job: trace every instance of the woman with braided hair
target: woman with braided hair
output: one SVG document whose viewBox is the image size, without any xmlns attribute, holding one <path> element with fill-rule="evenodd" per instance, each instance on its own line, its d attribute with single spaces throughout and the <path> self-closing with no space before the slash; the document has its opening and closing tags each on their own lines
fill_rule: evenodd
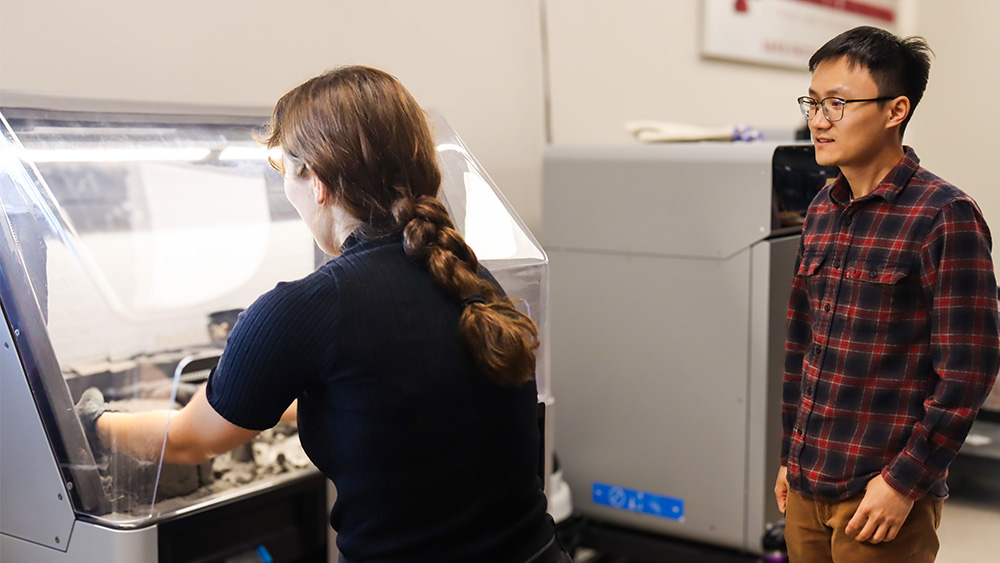
<svg viewBox="0 0 1000 563">
<path fill-rule="evenodd" d="M 457 562 L 550 563 L 571 561 L 557 542 L 541 488 L 534 376 L 537 327 L 516 309 L 459 234 L 438 197 L 441 176 L 426 115 L 396 78 L 370 67 L 342 67 L 305 82 L 278 100 L 265 141 L 269 148 L 281 148 L 282 160 L 273 164 L 283 174 L 285 193 L 323 250 L 335 258 L 304 279 L 279 284 L 252 304 L 242 315 L 207 386 L 171 418 L 164 461 L 196 464 L 245 442 L 284 418 L 297 416 L 301 444 L 316 466 L 335 483 L 339 495 L 331 514 L 343 562 Z M 86 394 L 78 409 L 94 440 L 141 457 L 156 458 L 161 442 L 144 438 L 162 431 L 162 416 L 104 412 L 99 399 Z"/>
</svg>

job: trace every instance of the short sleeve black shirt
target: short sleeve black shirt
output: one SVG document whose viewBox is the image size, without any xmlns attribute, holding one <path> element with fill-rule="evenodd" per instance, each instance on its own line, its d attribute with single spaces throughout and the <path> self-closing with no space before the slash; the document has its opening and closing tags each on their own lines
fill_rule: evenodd
<svg viewBox="0 0 1000 563">
<path fill-rule="evenodd" d="M 294 398 L 299 400 L 298 421 L 302 445 L 315 465 L 337 485 L 338 497 L 331 515 L 341 553 L 351 561 L 524 561 L 552 539 L 538 472 L 539 435 L 536 420 L 537 393 L 532 382 L 517 388 L 498 387 L 477 371 L 457 332 L 460 308 L 437 287 L 427 272 L 406 257 L 400 238 L 364 239 L 351 235 L 339 256 L 302 280 L 281 284 L 261 297 L 240 316 L 218 366 L 209 381 L 208 399 L 217 412 L 232 423 L 249 430 L 273 427 Z"/>
</svg>

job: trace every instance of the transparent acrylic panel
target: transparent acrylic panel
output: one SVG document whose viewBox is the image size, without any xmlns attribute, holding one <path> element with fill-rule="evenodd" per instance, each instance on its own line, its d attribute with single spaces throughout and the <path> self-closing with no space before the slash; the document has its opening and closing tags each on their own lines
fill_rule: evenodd
<svg viewBox="0 0 1000 563">
<path fill-rule="evenodd" d="M 24 321 L 24 361 L 34 366 L 29 380 L 59 464 L 72 484 L 75 509 L 113 527 L 136 527 L 211 503 L 258 491 L 312 469 L 300 448 L 294 426 L 283 425 L 262 434 L 255 442 L 194 468 L 139 461 L 120 454 L 92 453 L 72 406 L 88 387 L 98 387 L 116 411 L 167 410 L 181 406 L 214 364 L 240 311 L 278 282 L 303 277 L 317 267 L 317 251 L 308 230 L 284 196 L 281 177 L 268 166 L 265 152 L 253 135 L 266 118 L 143 113 L 77 112 L 3 107 L 4 142 L 0 149 L 0 199 L 4 203 L 0 234 L 5 310 L 14 309 Z M 518 305 L 538 323 L 544 339 L 538 362 L 538 390 L 542 397 L 549 393 L 546 341 L 547 260 L 543 251 L 455 132 L 438 116 L 433 117 L 443 177 L 441 197 L 472 247 Z"/>
<path fill-rule="evenodd" d="M 540 398 L 548 397 L 550 390 L 547 347 L 548 335 L 547 313 L 548 261 L 544 251 L 489 176 L 458 135 L 441 115 L 431 113 L 435 139 L 442 176 L 441 198 L 457 227 L 482 263 L 497 279 L 518 307 L 537 323 L 542 344 L 537 355 L 536 382 Z"/>
<path fill-rule="evenodd" d="M 3 211 L 0 221 L 0 300 L 14 335 L 16 345 L 39 415 L 45 422 L 50 435 L 56 434 L 51 444 L 76 507 L 87 512 L 105 513 L 110 509 L 81 426 L 73 410 L 67 387 L 59 371 L 46 331 L 48 287 L 46 265 L 49 241 L 56 240 L 61 230 L 51 202 L 33 170 L 18 157 L 17 143 L 7 123 L 0 114 L 0 207 Z M 4 394 L 0 399 L 0 409 L 8 408 L 7 401 L 16 399 Z M 1 377 L 14 377 L 15 373 L 3 373 Z"/>
<path fill-rule="evenodd" d="M 21 171 L 18 182 L 4 182 L 4 211 L 15 240 L 23 241 L 20 254 L 33 299 L 44 318 L 44 334 L 59 365 L 60 379 L 42 378 L 44 390 L 32 389 L 44 402 L 65 394 L 60 403 L 72 405 L 88 387 L 100 388 L 112 409 L 123 411 L 163 410 L 164 438 L 170 409 L 182 405 L 212 366 L 239 311 L 279 281 L 306 276 L 313 268 L 313 239 L 283 195 L 282 178 L 267 165 L 265 152 L 252 137 L 264 119 L 218 119 L 206 122 L 204 117 L 64 112 L 8 109 L 3 112 L 14 134 L 3 158 Z M 103 488 L 104 501 L 77 499 L 77 509 L 116 526 L 134 526 L 194 503 L 239 494 L 272 476 L 293 473 L 309 467 L 291 427 L 267 432 L 255 444 L 198 467 L 163 465 L 114 453 L 97 452 L 95 465 Z M 50 429 L 68 452 L 90 450 L 82 434 Z M 59 459 L 67 473 L 80 466 L 79 460 Z M 294 442 L 286 456 L 269 455 L 288 442 Z"/>
</svg>

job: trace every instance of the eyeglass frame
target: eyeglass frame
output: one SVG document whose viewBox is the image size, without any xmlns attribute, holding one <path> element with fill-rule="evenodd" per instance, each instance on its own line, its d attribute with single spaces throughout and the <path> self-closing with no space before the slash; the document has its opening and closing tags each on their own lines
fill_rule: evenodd
<svg viewBox="0 0 1000 563">
<path fill-rule="evenodd" d="M 874 98 L 862 99 L 846 99 L 838 97 L 828 97 L 818 101 L 810 96 L 803 96 L 796 99 L 800 109 L 800 111 L 806 121 L 810 121 L 816 115 L 806 115 L 811 112 L 814 104 L 822 109 L 822 113 L 827 120 L 832 123 L 838 122 L 843 119 L 845 108 L 841 108 L 840 117 L 835 120 L 830 118 L 826 106 L 825 102 L 829 100 L 837 100 L 841 102 L 845 105 L 849 103 L 872 102 L 878 102 L 891 100 L 900 96 L 883 96 Z M 813 102 L 807 106 L 802 105 Z"/>
</svg>

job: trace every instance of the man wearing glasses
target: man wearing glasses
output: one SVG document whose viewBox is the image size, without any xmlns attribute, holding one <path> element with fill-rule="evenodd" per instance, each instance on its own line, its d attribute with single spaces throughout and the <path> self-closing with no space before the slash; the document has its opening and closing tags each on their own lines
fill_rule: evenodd
<svg viewBox="0 0 1000 563">
<path fill-rule="evenodd" d="M 960 190 L 921 167 L 913 149 L 902 145 L 902 134 L 926 87 L 930 66 L 927 45 L 921 38 L 900 38 L 878 28 L 860 27 L 843 33 L 819 49 L 808 62 L 813 75 L 808 96 L 797 99 L 811 131 L 818 164 L 838 166 L 842 175 L 818 194 L 808 210 L 798 254 L 788 315 L 782 416 L 783 432 L 780 468 L 775 488 L 779 509 L 786 514 L 786 537 L 791 563 L 934 561 L 938 548 L 937 529 L 947 488 L 946 475 L 1000 369 L 1000 337 L 990 232 L 975 202 Z"/>
</svg>

